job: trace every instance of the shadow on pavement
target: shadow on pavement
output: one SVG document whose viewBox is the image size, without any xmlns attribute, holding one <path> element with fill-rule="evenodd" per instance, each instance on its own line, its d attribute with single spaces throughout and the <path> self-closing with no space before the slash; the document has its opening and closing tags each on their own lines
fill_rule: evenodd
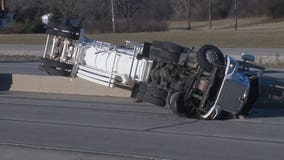
<svg viewBox="0 0 284 160">
<path fill-rule="evenodd" d="M 250 115 L 250 117 L 259 117 L 263 118 L 274 117 L 284 117 L 284 106 L 281 110 L 281 107 L 280 109 L 270 108 L 257 108 L 253 109 Z"/>
<path fill-rule="evenodd" d="M 9 91 L 12 85 L 12 74 L 0 74 L 0 91 Z"/>
<path fill-rule="evenodd" d="M 264 76 L 260 79 L 260 94 L 252 112 L 252 117 L 284 117 L 284 77 L 283 80 L 284 75 L 284 71 L 278 70 L 269 70 L 264 72 Z"/>
</svg>

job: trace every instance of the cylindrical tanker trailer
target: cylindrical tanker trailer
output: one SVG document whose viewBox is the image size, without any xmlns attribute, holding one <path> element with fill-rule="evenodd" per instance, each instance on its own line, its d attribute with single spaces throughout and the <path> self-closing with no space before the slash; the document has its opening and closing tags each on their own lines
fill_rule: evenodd
<svg viewBox="0 0 284 160">
<path fill-rule="evenodd" d="M 80 29 L 64 25 L 50 25 L 47 30 L 48 37 L 47 38 L 46 45 L 40 69 L 43 70 L 52 75 L 69 76 L 77 76 L 93 82 L 95 82 L 112 88 L 116 85 L 114 84 L 132 87 L 135 80 L 140 81 L 146 80 L 148 75 L 152 62 L 144 59 L 136 59 L 142 54 L 143 44 L 135 42 L 127 41 L 124 46 L 119 46 L 104 42 L 87 39 L 84 35 L 82 29 L 79 33 Z"/>
</svg>

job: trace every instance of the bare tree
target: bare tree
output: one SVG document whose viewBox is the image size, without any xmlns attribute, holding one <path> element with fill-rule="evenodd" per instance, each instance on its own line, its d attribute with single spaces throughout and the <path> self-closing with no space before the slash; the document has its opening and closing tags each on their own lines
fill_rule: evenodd
<svg viewBox="0 0 284 160">
<path fill-rule="evenodd" d="M 46 1 L 46 5 L 47 5 L 51 8 L 56 8 L 62 15 L 64 19 L 75 18 L 73 17 L 78 17 L 80 10 L 80 4 L 85 2 L 74 0 L 48 0 L 50 1 Z"/>
<path fill-rule="evenodd" d="M 139 0 L 117 0 L 116 3 L 118 8 L 118 12 L 126 19 L 127 24 L 127 28 L 128 32 L 130 32 L 131 20 L 132 18 L 139 9 L 140 9 Z"/>
<path fill-rule="evenodd" d="M 211 31 L 212 27 L 212 0 L 208 0 L 209 2 L 209 9 L 208 14 L 209 12 L 208 16 L 209 14 L 209 28 Z"/>
<path fill-rule="evenodd" d="M 185 13 L 185 16 L 187 20 L 187 29 L 190 30 L 192 29 L 191 24 L 192 7 L 194 3 L 193 0 L 170 0 L 171 3 L 173 8 L 174 9 L 176 13 L 181 14 L 181 13 Z"/>
<path fill-rule="evenodd" d="M 237 31 L 238 27 L 238 0 L 235 0 L 234 3 L 235 17 L 235 31 Z"/>
</svg>

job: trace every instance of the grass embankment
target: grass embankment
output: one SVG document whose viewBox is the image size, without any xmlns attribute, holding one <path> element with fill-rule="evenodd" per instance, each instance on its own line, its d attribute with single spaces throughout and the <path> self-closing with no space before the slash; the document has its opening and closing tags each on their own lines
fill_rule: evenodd
<svg viewBox="0 0 284 160">
<path fill-rule="evenodd" d="M 0 34 L 0 44 L 14 44 L 33 45 L 44 44 L 46 39 L 46 35 L 44 34 Z"/>
<path fill-rule="evenodd" d="M 117 44 L 120 44 L 124 42 L 124 40 L 129 40 L 141 42 L 147 41 L 158 40 L 170 41 L 176 43 L 189 47 L 195 45 L 213 44 L 219 47 L 230 48 L 284 48 L 284 30 L 266 30 L 262 31 L 181 31 L 159 32 L 135 33 L 104 34 L 91 35 L 87 36 L 93 39 L 105 41 Z"/>
<path fill-rule="evenodd" d="M 100 34 L 86 35 L 91 39 L 103 41 L 112 43 L 117 44 L 123 44 L 125 40 L 137 41 L 142 43 L 146 41 L 152 42 L 150 41 L 156 40 L 169 41 L 190 47 L 194 45 L 213 44 L 219 47 L 232 48 L 284 48 L 284 30 L 256 30 L 233 31 L 229 30 L 217 31 L 187 31 L 182 30 L 178 31 L 156 32 L 134 33 L 112 33 Z M 42 34 L 11 34 L 3 35 L 3 33 L 0 37 L 0 44 L 44 44 L 46 39 L 46 35 Z"/>
</svg>

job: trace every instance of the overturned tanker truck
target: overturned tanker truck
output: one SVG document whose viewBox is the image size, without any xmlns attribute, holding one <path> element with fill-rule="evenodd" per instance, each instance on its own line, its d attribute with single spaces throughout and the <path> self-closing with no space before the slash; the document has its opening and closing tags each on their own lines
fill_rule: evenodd
<svg viewBox="0 0 284 160">
<path fill-rule="evenodd" d="M 45 49 L 40 68 L 52 75 L 77 76 L 93 82 L 111 87 L 127 87 L 132 89 L 132 96 L 138 100 L 147 102 L 168 108 L 178 115 L 196 118 L 207 119 L 218 119 L 226 117 L 234 118 L 243 115 L 248 115 L 258 96 L 259 90 L 259 82 L 257 70 L 264 70 L 264 68 L 254 64 L 255 57 L 248 54 L 242 54 L 242 60 L 237 60 L 229 56 L 223 54 L 216 46 L 210 45 L 205 45 L 197 49 L 185 47 L 169 42 L 160 41 L 146 42 L 143 44 L 127 41 L 125 45 L 119 46 L 108 43 L 87 39 L 79 28 L 62 25 L 56 26 L 50 25 L 47 31 L 48 36 Z"/>
</svg>

